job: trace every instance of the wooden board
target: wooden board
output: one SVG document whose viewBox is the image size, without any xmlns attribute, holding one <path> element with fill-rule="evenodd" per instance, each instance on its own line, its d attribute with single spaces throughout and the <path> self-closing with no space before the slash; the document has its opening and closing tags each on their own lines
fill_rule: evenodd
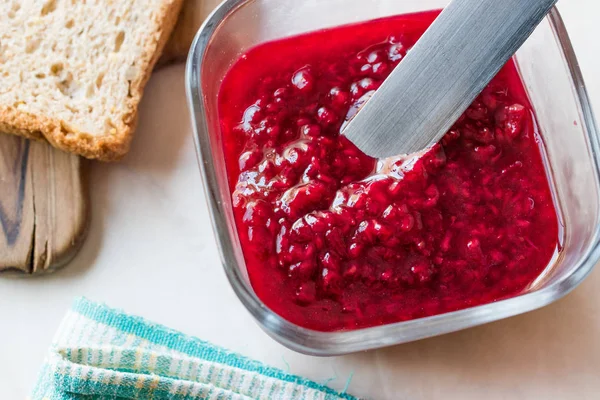
<svg viewBox="0 0 600 400">
<path fill-rule="evenodd" d="M 87 192 L 84 181 L 84 160 L 77 156 L 61 152 L 42 142 L 34 142 L 10 135 L 1 135 L 0 140 L 0 271 L 17 271 L 26 274 L 37 274 L 54 270 L 68 262 L 76 253 L 83 241 L 87 225 Z"/>
</svg>

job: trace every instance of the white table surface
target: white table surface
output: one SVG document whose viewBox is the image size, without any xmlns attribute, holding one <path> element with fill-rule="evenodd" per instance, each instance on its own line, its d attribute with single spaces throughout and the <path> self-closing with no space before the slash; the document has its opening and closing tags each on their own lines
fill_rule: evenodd
<svg viewBox="0 0 600 400">
<path fill-rule="evenodd" d="M 84 295 L 215 343 L 276 366 L 321 382 L 328 381 L 333 388 L 343 389 L 350 374 L 354 374 L 349 389 L 351 393 L 373 399 L 433 399 L 438 398 L 485 399 L 599 399 L 600 393 L 600 270 L 596 270 L 575 292 L 553 305 L 532 313 L 454 334 L 396 347 L 342 357 L 323 359 L 308 357 L 290 351 L 273 341 L 256 325 L 230 289 L 219 263 L 195 157 L 184 93 L 183 66 L 174 66 L 156 73 L 152 78 L 141 108 L 141 121 L 130 155 L 120 164 L 92 164 L 90 177 L 92 205 L 91 230 L 82 251 L 67 268 L 51 276 L 25 280 L 0 278 L 0 399 L 22 399 L 29 393 L 53 333 L 74 297 Z M 559 4 L 575 47 L 597 115 L 600 115 L 600 3 L 596 0 L 562 0 Z"/>
</svg>

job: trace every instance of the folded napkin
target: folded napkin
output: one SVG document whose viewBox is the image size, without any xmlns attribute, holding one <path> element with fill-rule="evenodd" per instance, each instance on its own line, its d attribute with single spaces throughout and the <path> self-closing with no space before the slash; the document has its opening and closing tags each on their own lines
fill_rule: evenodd
<svg viewBox="0 0 600 400">
<path fill-rule="evenodd" d="M 267 400 L 310 399 L 355 399 L 348 394 L 340 393 L 311 381 L 262 364 L 195 338 L 187 336 L 167 328 L 84 299 L 77 299 L 63 321 L 56 335 L 31 398 L 35 400 L 114 399 L 205 399 L 234 400 L 263 399 Z"/>
</svg>

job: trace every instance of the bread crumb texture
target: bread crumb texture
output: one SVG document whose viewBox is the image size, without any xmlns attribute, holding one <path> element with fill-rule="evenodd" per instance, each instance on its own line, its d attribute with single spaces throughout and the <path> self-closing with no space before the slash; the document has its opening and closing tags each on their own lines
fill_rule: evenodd
<svg viewBox="0 0 600 400">
<path fill-rule="evenodd" d="M 137 109 L 146 83 L 154 65 L 176 21 L 182 0 L 2 0 L 0 4 L 0 131 L 21 135 L 33 139 L 47 139 L 53 146 L 90 158 L 109 161 L 121 158 L 128 150 L 137 119 Z"/>
</svg>

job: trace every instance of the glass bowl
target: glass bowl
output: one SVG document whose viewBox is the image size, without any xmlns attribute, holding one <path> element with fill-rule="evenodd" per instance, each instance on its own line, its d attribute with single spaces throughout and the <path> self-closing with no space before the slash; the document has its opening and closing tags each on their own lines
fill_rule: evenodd
<svg viewBox="0 0 600 400">
<path fill-rule="evenodd" d="M 270 310 L 255 294 L 250 284 L 235 226 L 220 133 L 217 105 L 217 98 L 222 80 L 231 65 L 246 51 L 260 43 L 306 32 L 388 16 L 442 8 L 448 4 L 448 0 L 306 0 L 225 0 L 209 17 L 196 36 L 188 60 L 186 75 L 187 94 L 195 131 L 195 139 L 207 197 L 224 270 L 237 296 L 263 329 L 272 337 L 286 346 L 301 353 L 323 356 L 350 353 L 412 341 L 460 330 L 534 310 L 557 300 L 572 290 L 590 273 L 600 256 L 599 245 L 600 207 L 599 174 L 600 150 L 597 130 L 580 70 L 565 28 L 557 9 L 553 10 L 514 57 L 537 115 L 543 138 L 542 148 L 560 222 L 560 248 L 539 279 L 517 297 L 445 314 L 382 326 L 350 331 L 322 332 L 305 329 L 287 321 Z"/>
</svg>

